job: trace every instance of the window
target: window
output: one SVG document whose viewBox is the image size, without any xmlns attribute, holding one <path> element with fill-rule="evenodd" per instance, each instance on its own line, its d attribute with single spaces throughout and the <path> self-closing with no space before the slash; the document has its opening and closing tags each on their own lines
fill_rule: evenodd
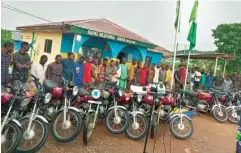
<svg viewBox="0 0 241 153">
<path fill-rule="evenodd" d="M 82 46 L 83 55 L 84 57 L 89 56 L 93 56 L 94 58 L 98 58 L 100 61 L 102 54 L 102 49 L 89 47 L 85 46 Z"/>
<path fill-rule="evenodd" d="M 145 62 L 151 64 L 152 60 L 153 59 L 149 56 L 146 56 L 146 58 Z"/>
<path fill-rule="evenodd" d="M 52 40 L 46 39 L 45 41 L 45 45 L 44 52 L 49 53 L 51 54 L 52 48 Z"/>
</svg>

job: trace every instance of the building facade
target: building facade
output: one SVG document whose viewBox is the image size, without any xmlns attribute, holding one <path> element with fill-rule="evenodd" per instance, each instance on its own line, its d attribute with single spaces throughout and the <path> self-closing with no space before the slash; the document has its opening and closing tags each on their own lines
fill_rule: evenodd
<svg viewBox="0 0 241 153">
<path fill-rule="evenodd" d="M 73 21 L 59 22 L 48 24 L 43 24 L 26 26 L 16 27 L 21 33 L 21 40 L 15 40 L 15 51 L 18 51 L 20 48 L 21 41 L 25 41 L 30 43 L 31 45 L 29 53 L 31 57 L 34 61 L 38 61 L 41 55 L 47 55 L 49 58 L 48 62 L 54 61 L 55 55 L 60 54 L 64 57 L 67 57 L 67 52 L 72 52 L 76 54 L 81 54 L 85 56 L 91 55 L 97 58 L 103 59 L 104 58 L 115 59 L 125 57 L 128 62 L 130 62 L 134 59 L 144 62 L 152 63 L 156 64 L 162 60 L 164 54 L 169 53 L 169 51 L 163 48 L 152 43 L 148 40 L 105 19 L 94 19 L 90 20 L 85 20 Z"/>
</svg>

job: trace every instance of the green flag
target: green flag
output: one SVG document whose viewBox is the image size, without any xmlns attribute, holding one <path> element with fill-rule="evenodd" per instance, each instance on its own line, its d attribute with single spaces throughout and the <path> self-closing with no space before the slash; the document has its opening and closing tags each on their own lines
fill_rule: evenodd
<svg viewBox="0 0 241 153">
<path fill-rule="evenodd" d="M 192 50 L 196 45 L 196 39 L 197 25 L 196 21 L 198 6 L 198 0 L 196 0 L 194 3 L 194 5 L 190 16 L 189 23 L 191 23 L 191 25 L 187 39 L 190 43 L 189 51 L 190 50 Z"/>
<path fill-rule="evenodd" d="M 177 0 L 176 11 L 176 17 L 174 26 L 177 31 L 177 27 L 178 29 L 178 33 L 179 31 L 180 33 L 180 24 L 179 26 L 178 28 L 178 23 L 179 21 L 179 25 L 180 23 L 179 19 L 180 21 L 179 17 L 181 16 L 179 16 L 180 10 L 180 0 Z"/>
</svg>

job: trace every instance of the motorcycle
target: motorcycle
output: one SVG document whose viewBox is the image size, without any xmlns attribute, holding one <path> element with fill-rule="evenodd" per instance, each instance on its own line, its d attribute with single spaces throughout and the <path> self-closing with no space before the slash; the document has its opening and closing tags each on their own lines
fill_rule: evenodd
<svg viewBox="0 0 241 153">
<path fill-rule="evenodd" d="M 113 92 L 112 88 L 117 83 L 108 82 L 105 78 L 105 87 L 102 89 L 94 89 L 92 92 L 92 96 L 93 100 L 88 100 L 88 109 L 85 111 L 84 109 L 85 115 L 85 120 L 83 132 L 83 143 L 88 144 L 91 139 L 93 130 L 95 129 L 97 122 L 98 118 L 99 118 L 103 119 L 107 117 L 106 122 L 106 126 L 109 131 L 115 134 L 118 134 L 123 133 L 123 127 L 125 131 L 126 126 L 128 126 L 127 121 L 128 117 L 128 113 L 121 110 L 125 110 L 120 106 L 117 106 L 115 99 L 114 102 L 112 98 L 116 92 L 115 91 Z M 114 120 L 117 119 L 115 124 L 113 125 L 117 125 L 120 124 L 122 120 L 124 120 L 124 124 L 122 128 L 118 129 L 113 129 L 113 127 L 109 124 L 112 120 L 112 111 L 113 109 L 117 109 L 118 113 L 121 112 L 121 114 L 114 114 Z M 113 101 L 115 105 L 113 107 L 109 107 L 112 105 L 111 101 Z M 120 117 L 124 117 L 126 119 L 118 118 Z"/>
<path fill-rule="evenodd" d="M 108 109 L 107 114 L 105 119 L 106 123 L 105 125 L 109 132 L 113 133 L 114 134 L 120 134 L 122 133 L 128 128 L 129 124 L 128 125 L 129 119 L 129 114 L 126 108 L 118 104 L 118 98 L 121 98 L 122 96 L 122 92 L 119 88 L 114 86 L 114 88 L 113 89 L 109 89 L 108 91 L 111 95 L 111 99 L 113 106 Z"/>
<path fill-rule="evenodd" d="M 145 114 L 142 112 L 138 110 L 138 98 L 140 94 L 144 94 L 143 93 L 135 92 L 138 90 L 135 90 L 135 86 L 131 86 L 132 93 L 131 102 L 129 108 L 130 106 L 130 112 L 129 110 L 130 115 L 129 126 L 125 133 L 128 137 L 129 138 L 136 141 L 139 140 L 143 139 L 146 136 L 147 132 L 148 125 L 148 121 Z"/>
<path fill-rule="evenodd" d="M 240 100 L 239 91 L 237 89 L 233 89 L 233 91 L 232 92 L 228 92 L 224 90 L 224 93 L 221 89 L 217 88 L 213 88 L 212 90 L 211 88 L 211 91 L 216 92 L 220 94 L 222 94 L 226 96 L 226 98 L 225 105 L 227 106 L 226 111 L 227 109 L 228 119 L 231 123 L 236 124 L 238 123 L 237 112 L 237 108 L 240 107 Z"/>
<path fill-rule="evenodd" d="M 48 121 L 43 116 L 39 115 L 39 106 L 41 102 L 45 103 L 49 103 L 52 97 L 50 93 L 45 93 L 44 90 L 43 86 L 39 83 L 39 78 L 38 80 L 35 76 L 31 75 L 34 79 L 34 83 L 36 84 L 38 90 L 32 101 L 32 105 L 29 109 L 29 112 L 19 120 L 23 128 L 23 136 L 19 145 L 17 148 L 17 152 L 37 152 L 45 143 L 47 139 L 48 135 Z"/>
<path fill-rule="evenodd" d="M 22 134 L 22 126 L 20 122 L 16 119 L 15 120 L 14 114 L 15 110 L 21 109 L 25 109 L 29 104 L 31 100 L 31 98 L 27 96 L 26 95 L 26 90 L 23 86 L 21 82 L 19 81 L 20 82 L 20 86 L 19 87 L 15 92 L 15 94 L 11 94 L 7 93 L 5 87 L 1 86 L 1 114 L 3 118 L 2 117 L 1 128 L 1 152 L 4 153 L 10 153 L 15 152 L 15 151 L 21 140 Z"/>
<path fill-rule="evenodd" d="M 150 127 L 151 131 L 150 130 L 151 136 L 151 138 L 154 138 L 156 131 L 158 124 L 159 126 L 158 113 L 158 107 L 160 106 L 160 102 L 159 95 L 161 95 L 165 94 L 165 87 L 161 81 L 160 83 L 156 84 L 151 84 L 147 87 L 147 90 L 146 89 L 141 87 L 136 86 L 132 86 L 132 90 L 135 91 L 139 91 L 138 97 L 137 98 L 138 106 L 138 110 L 144 114 L 148 119 L 151 115 L 151 123 Z M 148 94 L 147 91 L 152 89 L 156 91 L 151 94 Z M 151 113 L 152 111 L 152 115 Z"/>
<path fill-rule="evenodd" d="M 171 106 L 173 107 L 172 110 L 174 110 L 178 108 L 178 113 L 169 115 L 168 116 L 167 122 L 169 122 L 169 128 L 172 135 L 178 139 L 184 140 L 190 138 L 192 136 L 193 132 L 193 126 L 191 118 L 190 118 L 186 115 L 182 113 L 182 107 L 186 105 L 182 98 L 180 94 L 178 94 L 177 101 L 176 105 Z M 188 131 L 183 131 L 186 129 Z"/>
<path fill-rule="evenodd" d="M 183 90 L 180 92 L 184 95 L 185 99 L 184 100 L 187 105 L 189 108 L 197 110 L 197 112 L 201 112 L 205 113 L 211 111 L 212 114 L 215 120 L 222 123 L 222 122 L 226 122 L 228 118 L 228 116 L 226 108 L 222 103 L 224 103 L 226 99 L 226 97 L 222 95 L 218 95 L 217 93 L 213 92 L 206 93 L 200 92 L 195 92 L 187 90 Z"/>
<path fill-rule="evenodd" d="M 81 130 L 82 126 L 82 117 L 79 110 L 76 108 L 71 106 L 71 103 L 73 99 L 78 93 L 78 87 L 73 85 L 73 83 L 66 80 L 61 76 L 63 75 L 53 72 L 51 72 L 57 76 L 62 77 L 63 82 L 61 95 L 61 101 L 63 106 L 53 115 L 52 123 L 51 128 L 52 134 L 55 140 L 61 143 L 67 143 L 73 141 L 79 134 Z"/>
</svg>

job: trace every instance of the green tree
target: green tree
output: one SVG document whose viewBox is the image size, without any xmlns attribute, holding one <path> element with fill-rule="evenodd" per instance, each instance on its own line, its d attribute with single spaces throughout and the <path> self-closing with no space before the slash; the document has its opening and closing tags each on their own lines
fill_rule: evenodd
<svg viewBox="0 0 241 153">
<path fill-rule="evenodd" d="M 12 31 L 4 29 L 1 29 L 1 43 L 2 45 L 6 42 L 8 41 L 13 42 L 12 37 L 11 39 L 12 35 Z"/>
<path fill-rule="evenodd" d="M 228 74 L 230 74 L 234 72 L 234 71 L 238 71 L 241 72 L 241 23 L 235 23 L 231 24 L 222 24 L 218 25 L 216 29 L 212 30 L 213 34 L 211 35 L 214 37 L 215 41 L 214 43 L 217 47 L 217 52 L 222 53 L 227 53 L 236 56 L 236 60 L 234 61 L 228 61 L 226 69 Z M 221 61 L 218 63 L 222 65 L 222 69 L 224 67 L 224 63 L 225 62 Z"/>
</svg>

